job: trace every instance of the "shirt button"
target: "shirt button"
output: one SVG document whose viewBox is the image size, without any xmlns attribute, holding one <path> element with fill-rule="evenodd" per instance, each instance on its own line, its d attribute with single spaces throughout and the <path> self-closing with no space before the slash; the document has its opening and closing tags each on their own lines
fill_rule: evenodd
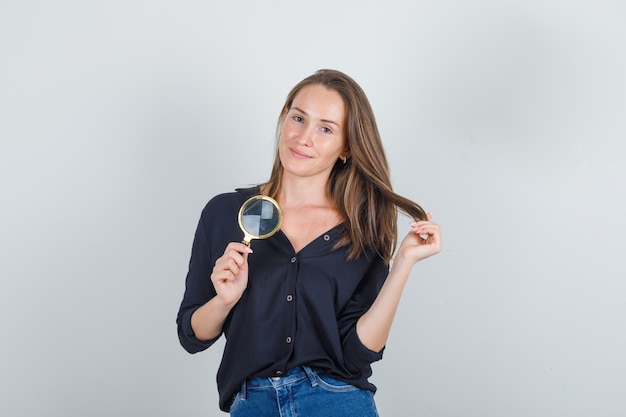
<svg viewBox="0 0 626 417">
<path fill-rule="evenodd" d="M 295 263 L 297 259 L 295 258 L 297 257 L 292 257 L 291 259 L 291 263 Z"/>
<path fill-rule="evenodd" d="M 291 294 L 287 296 L 287 301 L 290 302 L 293 300 L 293 296 Z"/>
<path fill-rule="evenodd" d="M 291 337 L 287 337 L 286 339 L 286 343 L 288 343 L 288 344 L 292 342 L 292 338 Z"/>
<path fill-rule="evenodd" d="M 330 240 L 330 236 L 326 234 L 326 235 L 323 236 L 323 238 L 325 241 L 329 241 Z"/>
<path fill-rule="evenodd" d="M 284 375 L 283 374 L 283 372 L 279 370 L 275 372 L 275 375 L 280 376 Z"/>
</svg>

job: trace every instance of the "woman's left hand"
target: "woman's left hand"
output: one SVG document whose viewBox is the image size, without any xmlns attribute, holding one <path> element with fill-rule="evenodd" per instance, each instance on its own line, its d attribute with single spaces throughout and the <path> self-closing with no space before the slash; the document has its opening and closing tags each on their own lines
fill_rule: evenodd
<svg viewBox="0 0 626 417">
<path fill-rule="evenodd" d="M 403 240 L 399 248 L 397 256 L 401 256 L 406 259 L 415 262 L 425 259 L 440 252 L 442 248 L 440 226 L 436 223 L 432 222 L 432 213 L 427 213 L 427 220 L 413 222 L 410 224 L 411 230 Z"/>
</svg>

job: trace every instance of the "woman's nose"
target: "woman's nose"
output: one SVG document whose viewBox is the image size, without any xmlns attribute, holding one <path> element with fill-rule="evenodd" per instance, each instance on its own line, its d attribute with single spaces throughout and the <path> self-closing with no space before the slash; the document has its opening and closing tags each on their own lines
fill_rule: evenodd
<svg viewBox="0 0 626 417">
<path fill-rule="evenodd" d="M 302 145 L 309 147 L 313 144 L 313 138 L 314 134 L 313 129 L 309 128 L 308 128 L 301 130 L 301 134 L 299 138 L 299 143 Z"/>
</svg>

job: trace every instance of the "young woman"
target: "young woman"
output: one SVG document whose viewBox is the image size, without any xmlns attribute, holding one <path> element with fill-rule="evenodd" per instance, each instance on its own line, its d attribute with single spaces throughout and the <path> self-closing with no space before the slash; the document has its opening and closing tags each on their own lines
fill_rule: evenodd
<svg viewBox="0 0 626 417">
<path fill-rule="evenodd" d="M 371 364 L 381 358 L 404 286 L 415 263 L 441 251 L 440 228 L 419 205 L 393 192 L 387 162 L 372 110 L 365 94 L 357 83 L 340 71 L 320 70 L 297 84 L 289 94 L 279 117 L 275 160 L 269 181 L 258 186 L 218 195 L 209 201 L 202 213 L 195 236 L 184 295 L 177 318 L 179 341 L 188 352 L 193 353 L 209 348 L 223 333 L 227 339 L 217 378 L 220 408 L 234 416 L 378 416 L 372 394 L 377 388 L 367 380 L 371 375 Z M 251 248 L 241 243 L 242 235 L 237 220 L 238 209 L 246 199 L 255 194 L 269 195 L 278 201 L 283 211 L 283 222 L 280 231 L 268 239 L 253 241 Z M 398 209 L 415 219 L 396 251 Z"/>
</svg>

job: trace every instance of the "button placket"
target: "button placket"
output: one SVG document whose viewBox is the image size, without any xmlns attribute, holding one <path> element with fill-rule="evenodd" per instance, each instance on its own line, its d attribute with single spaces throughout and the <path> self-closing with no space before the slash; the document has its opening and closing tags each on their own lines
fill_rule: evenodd
<svg viewBox="0 0 626 417">
<path fill-rule="evenodd" d="M 290 353 L 294 347 L 295 319 L 296 313 L 295 309 L 294 296 L 296 289 L 296 285 L 298 270 L 298 258 L 295 254 L 289 259 L 292 265 L 289 282 L 290 284 L 286 295 L 284 295 L 286 302 L 288 303 L 286 307 L 291 318 L 289 326 L 285 329 L 287 334 L 284 339 L 285 347 Z M 275 375 L 279 376 L 281 375 L 277 374 Z"/>
</svg>

